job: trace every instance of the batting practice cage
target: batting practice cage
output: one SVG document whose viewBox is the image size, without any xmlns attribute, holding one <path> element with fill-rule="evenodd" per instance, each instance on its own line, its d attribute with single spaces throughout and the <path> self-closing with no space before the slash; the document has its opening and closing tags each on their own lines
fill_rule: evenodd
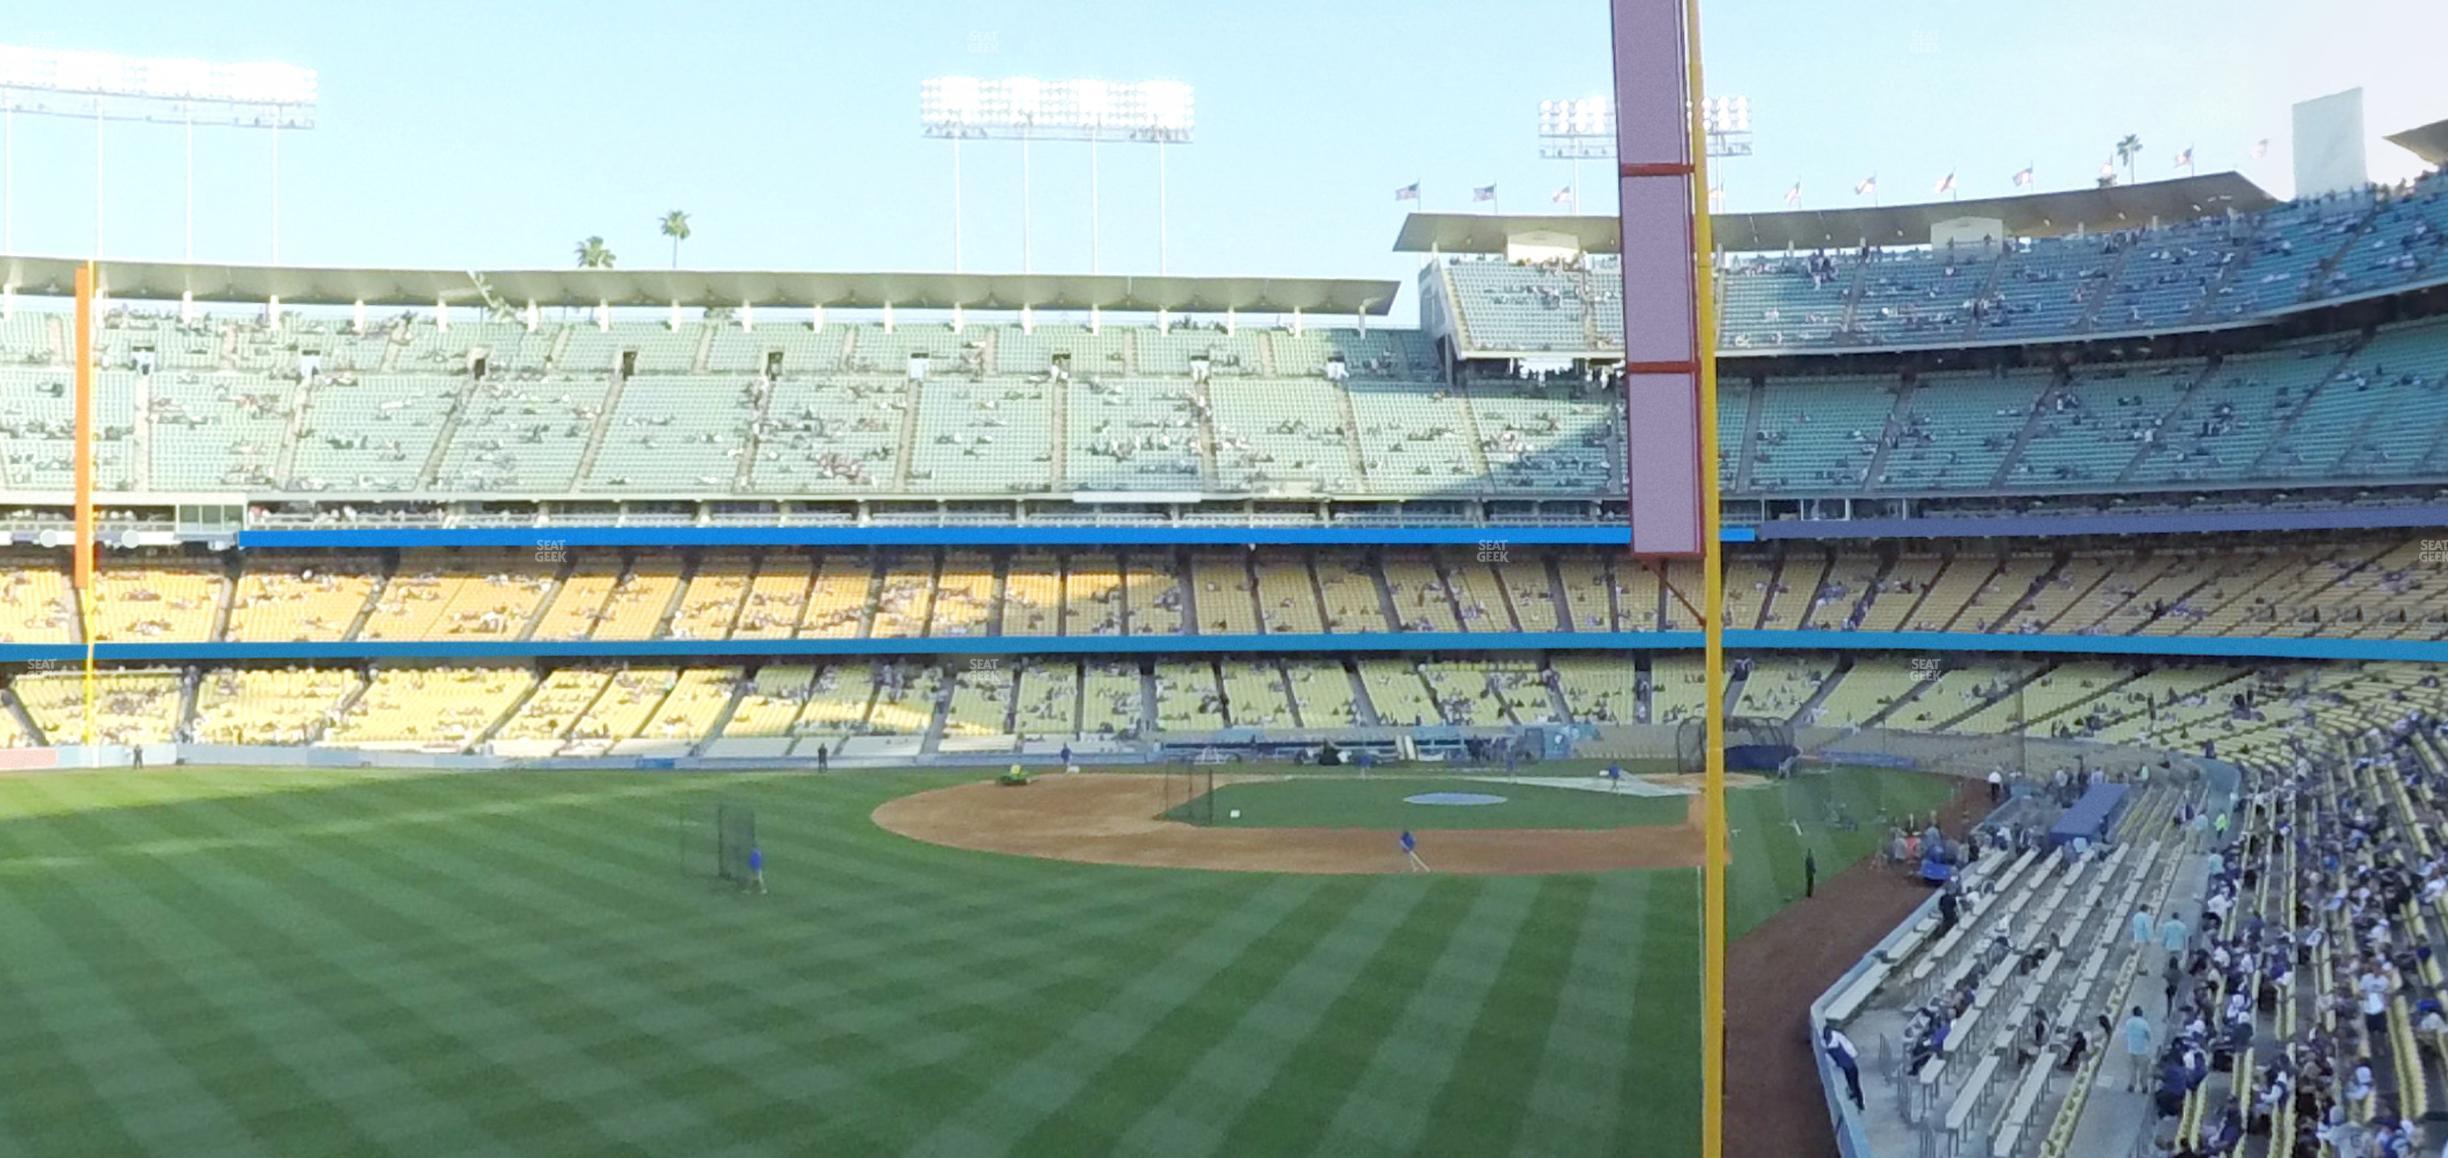
<svg viewBox="0 0 2448 1158">
<path fill-rule="evenodd" d="M 748 883 L 753 878 L 749 863 L 751 850 L 756 846 L 756 820 L 754 809 L 734 804 L 716 804 L 714 812 L 714 843 L 716 875 L 723 880 L 740 884 Z"/>
<path fill-rule="evenodd" d="M 1798 754 L 1791 726 L 1783 720 L 1729 716 L 1726 725 L 1726 766 L 1728 771 L 1771 774 Z M 1687 774 L 1701 774 L 1705 768 L 1707 737 L 1704 719 L 1684 720 L 1677 728 L 1676 751 L 1677 771 Z"/>
<path fill-rule="evenodd" d="M 1211 750 L 1199 753 L 1180 752 L 1164 766 L 1164 818 L 1201 826 L 1213 825 L 1216 820 L 1214 782 L 1216 767 L 1224 761 Z"/>
</svg>

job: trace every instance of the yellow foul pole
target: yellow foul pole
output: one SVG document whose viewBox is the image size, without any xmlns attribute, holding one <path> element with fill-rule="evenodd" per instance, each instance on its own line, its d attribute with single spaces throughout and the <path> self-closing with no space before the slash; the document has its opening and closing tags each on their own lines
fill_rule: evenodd
<svg viewBox="0 0 2448 1158">
<path fill-rule="evenodd" d="M 96 729 L 93 567 L 97 544 L 93 496 L 94 440 L 93 422 L 94 366 L 93 300 L 97 268 L 90 260 L 77 268 L 74 281 L 74 332 L 75 342 L 73 420 L 74 535 L 72 578 L 77 600 L 81 634 L 85 644 L 82 685 L 83 703 L 82 744 L 86 746 L 90 760 Z"/>
<path fill-rule="evenodd" d="M 1713 234 L 1710 211 L 1699 0 L 1685 0 L 1691 142 L 1695 266 L 1694 289 L 1697 326 L 1700 454 L 1698 460 L 1703 560 L 1705 771 L 1703 787 L 1704 862 L 1702 872 L 1703 997 L 1702 1002 L 1702 1158 L 1722 1158 L 1724 1151 L 1728 851 L 1725 790 L 1725 676 L 1717 375 L 1717 319 L 1713 288 Z"/>
</svg>

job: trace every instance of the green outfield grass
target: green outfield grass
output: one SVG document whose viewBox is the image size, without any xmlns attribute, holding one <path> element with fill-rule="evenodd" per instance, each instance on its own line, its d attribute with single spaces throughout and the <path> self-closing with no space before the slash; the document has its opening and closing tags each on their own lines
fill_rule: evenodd
<svg viewBox="0 0 2448 1158">
<path fill-rule="evenodd" d="M 1685 796 L 1650 797 L 1447 777 L 1382 774 L 1367 778 L 1307 776 L 1274 781 L 1227 784 L 1167 812 L 1170 819 L 1222 827 L 1337 827 L 1434 830 L 1442 829 L 1541 828 L 1591 829 L 1681 824 L 1687 812 Z M 1407 797 L 1440 792 L 1502 796 L 1505 803 L 1480 806 L 1450 806 L 1406 803 Z"/>
<path fill-rule="evenodd" d="M 173 770 L 0 777 L 0 1151 L 12 1155 L 500 1155 L 1684 1153 L 1696 1146 L 1697 875 L 1687 870 L 1552 878 L 1306 877 L 1111 868 L 995 856 L 917 844 L 874 829 L 865 816 L 881 800 L 956 779 L 945 775 L 369 774 L 316 771 Z M 1875 833 L 1791 832 L 1778 793 L 1735 793 L 1735 928 L 1746 928 L 1798 893 L 1802 841 L 1830 857 L 1875 841 Z M 772 894 L 744 898 L 703 874 L 714 802 L 754 806 Z M 1934 798 L 1932 786 L 1880 775 L 1848 791 Z"/>
</svg>

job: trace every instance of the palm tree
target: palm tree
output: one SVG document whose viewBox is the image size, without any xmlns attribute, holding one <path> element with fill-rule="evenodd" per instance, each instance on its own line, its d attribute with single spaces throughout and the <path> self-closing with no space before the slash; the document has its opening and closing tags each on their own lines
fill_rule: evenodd
<svg viewBox="0 0 2448 1158">
<path fill-rule="evenodd" d="M 692 236 L 687 213 L 676 209 L 666 214 L 660 221 L 660 231 L 662 235 L 672 239 L 672 268 L 676 270 L 678 251 L 681 243 Z"/>
<path fill-rule="evenodd" d="M 591 236 L 576 245 L 575 250 L 578 267 L 584 269 L 613 269 L 617 259 L 600 236 Z"/>
<path fill-rule="evenodd" d="M 2144 147 L 2138 135 L 2129 133 L 2116 143 L 2114 152 L 2119 162 L 2127 169 L 2127 184 L 2134 184 L 2134 162 Z"/>
</svg>

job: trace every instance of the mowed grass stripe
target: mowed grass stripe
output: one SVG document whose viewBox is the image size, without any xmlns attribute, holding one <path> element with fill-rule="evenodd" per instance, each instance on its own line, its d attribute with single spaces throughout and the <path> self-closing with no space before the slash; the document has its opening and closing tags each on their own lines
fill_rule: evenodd
<svg viewBox="0 0 2448 1158">
<path fill-rule="evenodd" d="M 1012 1153 L 1302 1154 L 1370 1146 L 1336 1117 L 1363 1105 L 1408 1116 L 1389 1144 L 1424 1153 L 1679 1153 L 1697 1144 L 1697 888 L 1689 871 L 1497 882 L 1447 877 L 1291 878 L 1076 865 L 938 848 L 881 832 L 866 819 L 877 802 L 970 775 L 238 773 L 184 769 L 0 781 L 0 899 L 57 927 L 100 925 L 87 939 L 8 945 L 0 970 L 0 1043 L 0 1135 L 32 1154 L 145 1153 L 148 1138 L 122 1109 L 186 1115 L 220 1101 L 251 1134 L 177 1137 L 177 1153 L 362 1151 L 732 1155 L 908 1153 L 946 1121 Z M 215 1025 L 211 1066 L 262 1085 L 258 1103 L 177 1082 L 189 1059 L 73 1064 L 94 1017 L 53 1024 L 54 997 L 116 1004 L 181 1046 Z M 711 807 L 717 800 L 755 807 L 774 894 L 744 898 L 711 882 Z M 311 1099 L 351 1119 L 342 1131 L 255 1110 Z M 1045 1098 L 999 1082 L 1036 1068 Z M 135 1073 L 142 1087 L 96 1086 Z"/>
<path fill-rule="evenodd" d="M 1152 1035 L 1113 1063 L 1089 1086 L 1101 1100 L 1115 1101 L 1145 1089 L 1163 1090 L 1161 1101 L 1142 1109 L 1115 1147 L 1119 1153 L 1184 1156 L 1218 1152 L 1226 1131 L 1269 1086 L 1275 1060 L 1318 1031 L 1333 1003 L 1366 972 L 1366 966 L 1427 893 L 1428 883 L 1404 877 L 1386 877 L 1362 887 L 1330 927 L 1321 927 L 1300 956 L 1270 976 L 1255 969 L 1233 973 L 1231 990 L 1259 989 L 1246 1004 L 1224 1011 L 1238 1015 L 1222 1033 L 1186 1043 L 1167 1035 Z M 1065 1116 L 1075 1111 L 1077 1099 L 1062 1109 Z"/>
<path fill-rule="evenodd" d="M 1375 1044 L 1392 1030 L 1456 925 L 1463 919 L 1491 878 L 1475 877 L 1421 881 L 1421 899 L 1334 1001 L 1312 1033 L 1288 1049 L 1246 1059 L 1266 1079 L 1264 1092 L 1233 1120 L 1222 1144 L 1213 1151 L 1225 1155 L 1314 1153 L 1346 1094 L 1370 1061 Z"/>
<path fill-rule="evenodd" d="M 1149 1034 L 1185 1031 L 1183 1010 L 1253 953 L 1264 963 L 1286 942 L 1305 943 L 1339 916 L 1343 903 L 1317 878 L 1282 877 L 1265 882 L 1237 906 L 1083 1010 L 1032 1055 L 1002 1069 L 968 1106 L 925 1136 L 912 1152 L 927 1155 L 958 1155 L 1009 1151 L 1025 1136 L 1028 1152 L 1086 1152 L 1111 1148 L 1114 1114 L 1098 1115 L 1095 1124 L 1059 1113 L 1093 1086 L 1097 1072 L 1113 1059 L 1149 1040 Z M 1058 1130 L 1040 1129 L 1059 1120 Z"/>
<path fill-rule="evenodd" d="M 1591 879 L 1581 917 L 1571 934 L 1568 965 L 1559 980 L 1534 1069 L 1534 1076 L 1521 1103 L 1525 1109 L 1509 1151 L 1525 1155 L 1571 1155 L 1605 1153 L 1615 1149 L 1614 1125 L 1620 1115 L 1615 1092 L 1634 1046 L 1634 1001 L 1650 950 L 1641 940 L 1658 884 L 1671 878 L 1664 873 L 1617 873 Z"/>
<path fill-rule="evenodd" d="M 142 1154 L 145 1144 L 125 1129 L 116 1114 L 106 1112 L 106 1097 L 92 1082 L 86 1067 L 73 1063 L 69 1040 L 51 1029 L 43 1012 L 59 999 L 59 985 L 29 982 L 15 967 L 28 958 L 28 948 L 14 936 L 0 955 L 0 1133 L 18 1152 L 34 1155 L 63 1154 Z M 12 913 L 10 929 L 21 928 Z M 0 911 L 5 911 L 6 897 L 0 894 Z"/>
<path fill-rule="evenodd" d="M 595 1107 L 623 1110 L 638 1105 L 633 1075 L 600 1054 L 629 1035 L 618 1013 L 534 970 L 528 957 L 506 955 L 502 947 L 524 942 L 492 934 L 492 930 L 543 929 L 487 910 L 495 899 L 461 881 L 424 882 L 381 841 L 298 841 L 293 874 L 311 880 L 319 871 L 338 892 L 321 910 L 356 936 L 450 945 L 454 952 L 440 963 L 385 980 L 391 993 L 409 1007 L 407 1022 L 420 1040 L 403 1051 L 422 1081 L 439 1085 L 469 1105 L 474 1122 L 528 1150 L 546 1146 L 636 1153 L 641 1143 L 677 1128 L 661 1119 L 652 1130 Z M 301 821 L 289 801 L 270 801 L 264 806 Z M 690 1114 L 685 1126 L 712 1132 L 705 1119 Z"/>
<path fill-rule="evenodd" d="M 1412 1154 L 1422 1151 L 1427 1123 L 1420 1104 L 1422 1092 L 1439 1089 L 1451 1078 L 1461 1046 L 1497 983 L 1502 961 L 1528 917 L 1533 899 L 1550 882 L 1536 877 L 1490 877 L 1464 916 L 1449 928 L 1431 966 L 1419 980 L 1403 1013 L 1377 1042 L 1374 1054 L 1330 1124 L 1321 1148 L 1341 1155 L 1373 1152 Z"/>
<path fill-rule="evenodd" d="M 52 1118 L 86 1116 L 93 1131 L 126 1140 L 125 1148 L 113 1153 L 172 1155 L 248 1152 L 262 1145 L 212 1087 L 147 1029 L 152 1010 L 140 1013 L 117 994 L 111 982 L 98 975 L 81 984 L 49 986 L 28 999 L 38 1023 L 60 1052 L 41 1059 L 42 1064 L 74 1068 L 82 1074 L 82 1097 L 68 1104 L 44 1104 L 37 1108 Z M 10 931 L 8 954 L 84 954 L 95 944 L 62 935 L 68 921 L 26 908 L 12 894 L 0 890 L 0 923 Z M 79 1153 L 72 1147 L 54 1153 Z"/>
<path fill-rule="evenodd" d="M 307 1069 L 281 1054 L 279 1034 L 259 1032 L 253 1024 L 231 1020 L 225 1009 L 232 986 L 204 986 L 183 965 L 203 948 L 229 944 L 194 924 L 161 895 L 175 875 L 158 871 L 107 875 L 96 873 L 71 874 L 49 900 L 75 909 L 64 927 L 110 984 L 116 971 L 132 972 L 146 989 L 140 1000 L 150 1010 L 145 1028 L 238 1118 L 258 1136 L 310 1136 L 332 1153 L 360 1153 L 377 1148 L 352 1120 L 333 1112 L 319 1091 L 294 1091 L 289 1083 L 312 1083 Z M 86 813 L 59 827 L 89 827 L 120 838 L 151 839 L 186 836 L 191 829 L 167 829 L 146 818 L 162 811 L 135 807 Z M 197 813 L 181 810 L 178 817 L 193 825 Z M 91 894 L 105 889 L 109 904 L 97 902 Z M 280 1006 L 283 1015 L 298 1007 Z"/>
<path fill-rule="evenodd" d="M 17 1152 L 33 1154 L 112 1154 L 179 1153 L 185 1146 L 245 1140 L 245 1130 L 206 1089 L 140 1031 L 115 1032 L 141 1015 L 97 970 L 101 967 L 52 931 L 68 919 L 49 910 L 69 895 L 47 872 L 40 887 L 0 888 L 0 927 L 9 934 L 0 955 L 0 1133 Z M 52 822 L 1 825 L 7 855 L 13 858 L 58 857 L 68 842 Z M 135 1117 L 132 1110 L 165 1107 L 182 1097 L 201 1100 L 201 1107 L 180 1107 L 200 1125 L 190 1134 L 186 1122 Z M 12 804 L 35 798 L 29 789 L 12 793 Z"/>
<path fill-rule="evenodd" d="M 655 1105 L 650 1122 L 631 1117 L 649 1100 L 629 1065 L 636 1034 L 624 1011 L 606 1003 L 598 992 L 549 967 L 547 956 L 565 956 L 572 946 L 556 940 L 552 907 L 515 898 L 494 879 L 465 869 L 484 845 L 462 829 L 445 839 L 439 830 L 426 833 L 428 858 L 405 855 L 380 839 L 298 841 L 300 887 L 325 893 L 320 911 L 360 938 L 454 945 L 462 957 L 457 964 L 401 979 L 396 993 L 409 1005 L 424 1042 L 401 1060 L 419 1079 L 465 1104 L 473 1121 L 523 1151 L 651 1153 L 653 1142 L 695 1130 L 700 1141 L 723 1138 L 713 1119 L 683 1104 Z M 285 798 L 266 797 L 263 804 L 294 822 L 313 820 Z M 456 873 L 436 867 L 453 861 Z"/>
<path fill-rule="evenodd" d="M 980 995 L 976 1002 L 983 1009 L 955 1009 L 953 1021 L 957 1023 L 995 1023 L 999 1021 L 1012 1021 L 1011 1009 L 1037 1009 L 1027 998 L 1032 994 L 1007 994 L 1003 992 L 988 992 Z M 896 982 L 921 991 L 898 1001 L 873 1001 L 869 1004 L 858 1004 L 864 1009 L 893 1009 L 896 1005 L 926 999 L 922 979 L 910 979 L 907 968 L 895 966 L 890 969 L 896 976 Z M 967 1080 L 945 1080 L 945 1075 L 936 1075 L 925 1083 L 925 1089 L 942 1094 L 959 1094 L 965 1086 L 991 1079 L 991 1077 L 979 1077 L 974 1070 L 967 1075 L 950 1075 L 950 1077 L 967 1077 Z M 1151 911 L 1178 911 L 1172 903 L 1131 903 L 1128 898 L 1121 898 L 1119 908 L 1140 913 Z M 1063 913 L 1049 913 L 1042 921 L 1050 928 L 1058 928 L 1066 923 L 1077 923 L 1078 908 L 1069 908 Z M 1135 879 L 1159 879 L 1163 881 L 1188 881 L 1202 878 L 1203 874 L 1130 874 Z M 1098 979 L 1084 994 L 1099 996 L 1109 991 L 1103 979 Z M 1103 952 L 1089 952 L 1089 955 L 1076 955 L 1069 960 L 1097 960 Z M 940 955 L 918 955 L 917 962 L 940 962 Z M 986 977 L 1006 977 L 1010 969 L 992 969 Z M 948 970 L 951 962 L 944 962 Z M 939 986 L 934 992 L 942 992 Z"/>
<path fill-rule="evenodd" d="M 1611 1096 L 1620 1114 L 1610 1152 L 1633 1154 L 1689 1154 L 1699 1150 L 1701 1008 L 1702 980 L 1699 871 L 1692 869 L 1647 874 L 1653 889 L 1637 934 L 1642 963 L 1630 995 L 1632 1053 Z"/>
<path fill-rule="evenodd" d="M 119 891 L 125 887 L 93 875 L 59 874 L 42 890 L 0 890 L 0 927 L 10 931 L 6 955 L 86 961 L 94 970 L 73 982 L 52 984 L 31 1000 L 42 1026 L 65 1047 L 61 1059 L 81 1069 L 95 1098 L 88 1112 L 111 1118 L 139 1153 L 178 1155 L 213 1150 L 236 1152 L 262 1145 L 209 1070 L 199 1071 L 192 1042 L 164 1039 L 155 1032 L 164 1010 L 121 991 L 119 978 L 128 972 L 156 978 L 172 967 L 125 940 L 106 911 L 86 890 Z M 42 834 L 29 832 L 16 838 L 43 847 Z M 44 851 L 57 854 L 65 845 L 54 844 Z"/>
<path fill-rule="evenodd" d="M 874 965 L 891 983 L 878 997 L 828 1006 L 819 1028 L 847 1025 L 885 1034 L 919 1010 L 920 1028 L 958 1037 L 968 1048 L 920 1068 L 896 1068 L 880 1077 L 884 1105 L 899 1107 L 900 1113 L 871 1116 L 860 1139 L 869 1151 L 894 1152 L 917 1146 L 931 1123 L 960 1113 L 996 1081 L 1001 1070 L 1049 1049 L 1065 1030 L 1138 974 L 1157 967 L 1151 946 L 1188 939 L 1223 917 L 1223 908 L 1245 893 L 1239 886 L 1208 893 L 1164 892 L 1134 901 L 1125 893 L 1113 901 L 1043 908 L 1022 903 L 1028 926 L 1014 927 L 1009 915 L 943 932 L 946 942 L 931 950 L 926 942 L 903 942 L 907 954 Z M 933 977 L 910 977 L 896 962 L 925 963 Z M 1184 874 L 1131 873 L 1178 882 Z"/>
<path fill-rule="evenodd" d="M 963 1025 L 991 1018 L 996 1008 L 1027 1008 L 1028 994 L 1016 991 L 981 960 L 972 977 L 961 984 L 978 992 L 947 1011 L 947 1024 Z M 762 1095 L 751 1075 L 740 1074 L 713 1083 L 710 1088 L 690 1091 L 700 1100 L 734 1098 L 764 1110 L 786 1101 L 765 1090 Z M 991 1080 L 991 1075 L 977 1073 L 973 1068 L 956 1068 L 948 1072 L 934 1072 L 926 1083 L 926 1089 L 939 1095 L 959 1091 L 966 1085 Z M 930 997 L 941 997 L 945 991 L 939 988 L 932 994 L 913 992 L 899 1000 L 885 999 L 867 1007 L 883 1010 L 904 1024 L 910 1015 L 908 1007 Z M 871 1044 L 888 1051 L 908 1049 L 913 1036 L 904 1031 L 876 1037 Z M 1077 924 L 1077 908 L 1067 912 L 1043 914 L 1041 922 L 1049 931 Z M 695 979 L 718 965 L 690 958 L 679 963 L 676 972 Z M 515 855 L 524 845 L 514 840 L 485 842 L 486 855 Z M 945 1035 L 918 1035 L 916 1042 L 940 1047 Z M 936 1048 L 946 1062 L 958 1057 L 960 1053 Z M 1085 991 L 1098 991 L 1103 982 L 1082 982 Z M 788 1101 L 795 1104 L 813 1091 L 800 1090 Z M 570 977 L 557 983 L 563 985 L 582 984 L 582 978 Z M 917 983 L 902 975 L 894 983 L 914 987 Z M 1180 879 L 1178 874 L 1143 874 L 1168 879 Z M 928 963 L 930 959 L 922 954 L 906 960 Z M 759 1016 L 753 1023 L 765 1024 L 772 1019 Z M 486 821 L 471 821 L 469 826 L 482 826 Z M 951 1039 L 956 1047 L 964 1044 L 956 1037 Z M 952 994 L 961 995 L 957 986 Z M 543 865 L 548 871 L 556 866 Z"/>
<path fill-rule="evenodd" d="M 494 1094 L 501 1071 L 489 1071 L 485 1092 L 489 1098 L 565 1100 L 574 1088 L 589 1092 L 627 1088 L 622 1073 L 610 1067 L 586 1065 L 573 1033 L 580 1028 L 562 1003 L 527 1001 L 528 994 L 504 993 L 505 973 L 455 935 L 465 918 L 440 909 L 423 916 L 386 903 L 387 889 L 365 894 L 411 929 L 426 961 L 405 957 L 367 960 L 361 952 L 327 963 L 322 978 L 368 975 L 379 987 L 381 1008 L 360 1011 L 359 1020 L 393 1052 L 410 1056 L 468 1057 L 481 1053 L 497 1065 L 517 1060 L 502 1047 L 502 1026 L 530 1029 L 530 1037 L 509 1037 L 530 1054 L 552 1057 L 556 1065 L 537 1080 L 512 1084 Z M 277 871 L 262 876 L 267 901 L 278 907 L 289 900 L 292 889 L 339 863 L 348 854 L 300 841 Z M 492 1009 L 454 1039 L 429 1026 L 419 1008 L 463 1019 L 471 998 Z M 453 1139 L 482 1128 L 472 1121 L 453 1123 L 446 1117 L 428 1125 L 416 1148 L 428 1153 L 446 1144 L 433 1130 Z M 343 943 L 359 935 L 348 926 L 327 919 L 309 934 L 309 943 Z M 361 903 L 323 907 L 315 912 L 359 913 Z M 450 1079 L 459 1089 L 472 1076 L 463 1068 Z M 605 1016 L 594 1023 L 605 1032 L 616 1023 Z M 297 806 L 286 801 L 264 806 L 286 811 Z M 393 1043 L 402 1032 L 411 1035 L 408 1042 Z M 422 997 L 418 1008 L 402 1003 Z M 239 857 L 262 855 L 248 850 Z"/>
<path fill-rule="evenodd" d="M 292 924 L 312 924 L 263 899 L 278 891 L 258 881 L 251 895 L 228 896 L 230 870 L 245 872 L 234 856 L 205 871 L 128 874 L 137 892 L 113 918 L 165 966 L 159 973 L 185 991 L 167 995 L 173 1005 L 198 1021 L 207 1040 L 249 1041 L 254 1049 L 222 1063 L 247 1085 L 243 1101 L 268 1098 L 277 1109 L 273 1122 L 249 1121 L 265 1135 L 311 1137 L 326 1153 L 429 1152 L 439 1143 L 458 1153 L 504 1152 L 498 1139 L 475 1126 L 460 1107 L 428 1090 L 347 1026 L 344 1012 L 376 1007 L 402 1012 L 346 969 L 325 967 L 312 974 L 318 985 L 296 985 L 294 969 L 275 976 L 251 954 L 275 945 L 303 961 L 314 947 L 290 933 Z M 155 808 L 89 814 L 103 827 L 143 840 L 172 834 L 158 821 L 166 812 Z M 210 800 L 180 809 L 178 816 L 228 830 L 228 801 Z M 188 969 L 196 949 L 208 946 L 231 968 L 209 971 Z M 271 879 L 294 879 L 297 865 L 272 865 Z M 282 1083 L 269 1083 L 264 1060 L 277 1067 Z M 352 1112 L 347 1107 L 359 1101 L 368 1108 Z"/>
<path fill-rule="evenodd" d="M 647 930 L 657 943 L 628 943 L 586 958 L 619 963 L 619 978 L 574 968 L 538 984 L 548 992 L 596 992 L 609 984 L 623 990 L 612 1003 L 637 1012 L 629 1033 L 612 1038 L 606 1047 L 620 1050 L 613 1062 L 633 1070 L 647 1064 L 657 1068 L 649 1075 L 631 1075 L 638 1080 L 654 1080 L 655 1089 L 718 1115 L 730 1107 L 772 1107 L 835 1091 L 850 1079 L 836 1068 L 755 1064 L 782 1052 L 763 1032 L 789 1013 L 784 1009 L 759 1009 L 723 1019 L 716 1004 L 760 1004 L 754 988 L 767 983 L 774 965 L 755 965 L 752 977 L 741 983 L 726 967 L 755 955 L 711 955 L 699 938 L 671 938 L 653 921 L 616 921 L 601 926 Z M 530 909 L 542 921 L 569 921 L 579 909 L 569 903 L 545 903 Z M 661 1130 L 676 1151 L 702 1153 L 710 1137 L 678 1138 L 678 1125 Z M 504 876 L 548 885 L 548 876 L 502 866 Z M 654 1109 L 629 1104 L 624 1115 L 672 1117 Z M 577 872 L 596 880 L 613 873 L 610 867 L 588 867 Z M 531 845 L 504 831 L 512 855 Z M 675 1036 L 713 1038 L 673 1049 Z M 657 989 L 635 989 L 639 979 L 651 979 Z M 667 857 L 650 857 L 654 867 L 669 867 Z M 485 842 L 486 849 L 496 853 L 504 842 Z M 556 873 L 562 864 L 540 864 Z M 728 895 L 716 903 L 735 903 Z"/>
<path fill-rule="evenodd" d="M 1441 1086 L 1428 1102 L 1424 1134 L 1438 1149 L 1456 1153 L 1497 1154 L 1505 1151 L 1527 1114 L 1530 1090 L 1548 1045 L 1549 1029 L 1574 962 L 1574 947 L 1589 916 L 1597 877 L 1563 876 L 1536 880 L 1528 912 L 1514 933 Z"/>
</svg>

